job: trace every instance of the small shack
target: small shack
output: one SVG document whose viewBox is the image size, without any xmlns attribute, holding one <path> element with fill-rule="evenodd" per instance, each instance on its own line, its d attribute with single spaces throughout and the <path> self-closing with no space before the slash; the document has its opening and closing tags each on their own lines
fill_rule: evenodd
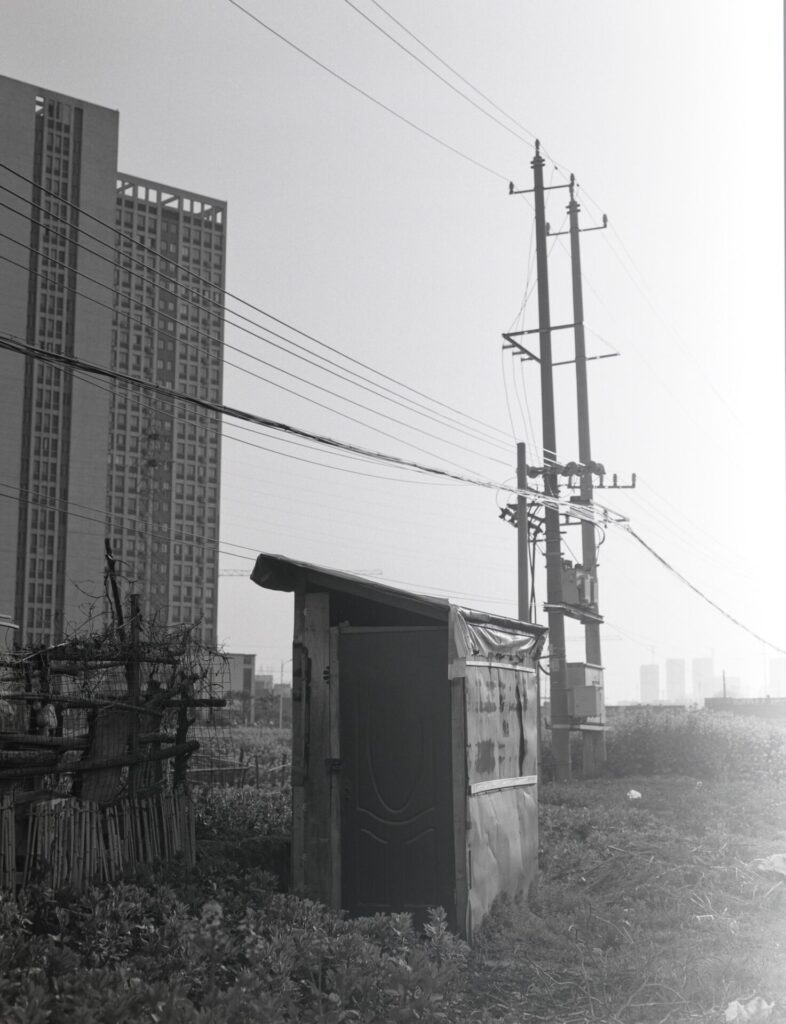
<svg viewBox="0 0 786 1024">
<path fill-rule="evenodd" d="M 409 911 L 420 924 L 430 906 L 444 906 L 452 927 L 469 940 L 499 893 L 525 894 L 536 875 L 538 855 L 537 794 L 537 663 L 545 637 L 545 627 L 454 606 L 448 601 L 399 590 L 376 582 L 261 553 L 250 578 L 262 588 L 295 593 L 293 652 L 293 802 L 292 877 L 295 890 L 355 915 Z"/>
</svg>

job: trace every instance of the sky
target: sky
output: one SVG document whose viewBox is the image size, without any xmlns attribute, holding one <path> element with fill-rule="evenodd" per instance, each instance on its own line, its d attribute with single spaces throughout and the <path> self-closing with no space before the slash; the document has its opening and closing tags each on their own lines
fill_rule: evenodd
<svg viewBox="0 0 786 1024">
<path fill-rule="evenodd" d="M 531 188 L 533 138 L 543 140 L 547 182 L 558 186 L 575 173 L 583 227 L 609 218 L 609 229 L 582 236 L 588 354 L 620 353 L 588 366 L 593 458 L 636 489 L 597 492 L 654 550 L 710 599 L 775 647 L 786 648 L 784 387 L 783 14 L 777 0 L 640 0 L 550 1 L 376 0 L 238 0 L 134 0 L 5 0 L 0 45 L 1 73 L 120 111 L 119 170 L 228 201 L 227 306 L 261 326 L 227 327 L 225 341 L 244 352 L 227 351 L 224 403 L 353 444 L 500 484 L 514 481 L 516 441 L 526 441 L 533 464 L 542 460 L 538 375 L 502 350 L 502 331 L 537 326 L 531 197 L 508 195 L 508 182 Z M 246 576 L 261 550 L 358 574 L 501 614 L 516 615 L 516 535 L 498 516 L 507 494 L 291 444 L 225 422 L 223 444 L 219 637 L 227 650 L 257 653 L 257 670 L 291 675 L 292 596 L 262 592 Z M 610 527 L 600 551 L 599 580 L 607 702 L 636 698 L 640 664 L 709 656 L 743 696 L 767 693 L 768 662 L 779 654 L 713 609 L 621 529 Z M 559 459 L 578 458 L 573 368 L 554 369 Z M 570 263 L 565 239 L 553 240 L 549 263 L 552 323 L 571 322 Z M 564 228 L 566 190 L 549 191 L 547 215 L 554 231 Z M 369 18 L 473 100 L 475 107 L 397 46 Z M 584 659 L 580 627 L 568 621 L 568 660 Z M 554 334 L 555 359 L 572 358 L 572 333 Z M 581 561 L 579 532 L 567 532 L 565 557 Z M 331 75 L 292 47 L 299 47 L 347 81 Z M 546 586 L 539 570 L 535 588 L 541 606 Z"/>
</svg>

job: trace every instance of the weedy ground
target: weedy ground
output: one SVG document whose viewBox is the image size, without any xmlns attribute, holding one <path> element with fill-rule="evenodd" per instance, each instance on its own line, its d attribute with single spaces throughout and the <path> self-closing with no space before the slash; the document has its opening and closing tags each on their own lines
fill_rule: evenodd
<svg viewBox="0 0 786 1024">
<path fill-rule="evenodd" d="M 609 734 L 609 774 L 603 779 L 540 786 L 540 883 L 526 904 L 499 901 L 471 950 L 449 933 L 442 913 L 434 912 L 424 935 L 417 935 L 404 914 L 349 922 L 310 902 L 277 892 L 274 877 L 260 870 L 262 847 L 289 825 L 287 784 L 202 792 L 196 809 L 203 855 L 195 872 L 173 865 L 83 894 L 32 889 L 17 900 L 0 900 L 0 1022 L 11 1024 L 240 1024 L 431 1022 L 435 1024 L 521 1024 L 544 1021 L 565 1024 L 677 1024 L 721 1022 L 728 1002 L 761 996 L 774 1005 L 770 1024 L 786 1023 L 786 878 L 756 870 L 753 860 L 786 851 L 786 729 L 701 714 L 632 716 Z"/>
<path fill-rule="evenodd" d="M 627 777 L 541 787 L 541 876 L 538 890 L 525 908 L 502 902 L 488 921 L 474 951 L 467 996 L 475 1005 L 467 1017 L 502 1021 L 655 1022 L 721 1021 L 728 1002 L 761 996 L 776 1004 L 770 1021 L 786 1021 L 786 879 L 754 869 L 752 860 L 786 850 L 786 788 L 781 782 L 763 779 L 712 781 L 680 776 Z M 627 798 L 630 788 L 642 793 L 640 801 Z"/>
</svg>

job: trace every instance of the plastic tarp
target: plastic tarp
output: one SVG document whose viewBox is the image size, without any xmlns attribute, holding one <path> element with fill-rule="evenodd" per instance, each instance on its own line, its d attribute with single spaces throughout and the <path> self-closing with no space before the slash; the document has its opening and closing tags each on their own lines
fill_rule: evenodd
<svg viewBox="0 0 786 1024">
<path fill-rule="evenodd" d="M 532 664 L 540 654 L 545 634 L 544 626 L 525 625 L 516 621 L 490 615 L 455 606 L 451 609 L 457 650 L 460 656 L 466 658 L 484 658 Z"/>
</svg>

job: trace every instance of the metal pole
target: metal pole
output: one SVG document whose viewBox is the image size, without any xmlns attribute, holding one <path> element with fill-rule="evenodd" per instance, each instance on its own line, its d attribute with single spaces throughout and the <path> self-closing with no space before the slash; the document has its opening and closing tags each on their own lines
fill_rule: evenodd
<svg viewBox="0 0 786 1024">
<path fill-rule="evenodd" d="M 547 599 L 549 605 L 557 608 L 548 612 L 551 722 L 552 726 L 552 745 L 556 781 L 569 781 L 572 776 L 570 754 L 570 724 L 566 672 L 564 617 L 559 607 L 562 603 L 562 560 L 559 509 L 545 507 Z M 547 496 L 558 497 L 557 474 L 552 470 L 557 461 L 548 276 L 548 262 L 543 169 L 545 162 L 540 153 L 540 144 L 536 141 L 536 150 L 532 165 L 534 176 L 535 219 L 538 292 L 543 447 L 544 451 L 544 491 Z"/>
<path fill-rule="evenodd" d="M 570 175 L 570 200 L 568 205 L 572 279 L 578 426 L 579 459 L 582 464 L 580 495 L 582 504 L 589 509 L 593 500 L 592 475 L 586 470 L 591 460 L 591 449 L 582 281 L 578 214 L 580 207 L 575 197 L 575 177 Z M 582 741 L 584 775 L 591 775 L 605 759 L 605 733 L 584 732 Z M 583 567 L 594 574 L 596 589 L 592 607 L 597 612 L 597 551 L 595 537 L 595 525 L 584 520 L 581 525 Z M 601 667 L 600 623 L 587 620 L 584 624 L 586 662 Z"/>
<path fill-rule="evenodd" d="M 529 609 L 528 517 L 526 496 L 519 492 L 518 498 L 517 517 L 517 543 L 518 565 L 518 619 L 528 623 L 530 614 Z M 526 444 L 521 442 L 517 444 L 517 488 L 521 493 L 527 486 Z"/>
</svg>

